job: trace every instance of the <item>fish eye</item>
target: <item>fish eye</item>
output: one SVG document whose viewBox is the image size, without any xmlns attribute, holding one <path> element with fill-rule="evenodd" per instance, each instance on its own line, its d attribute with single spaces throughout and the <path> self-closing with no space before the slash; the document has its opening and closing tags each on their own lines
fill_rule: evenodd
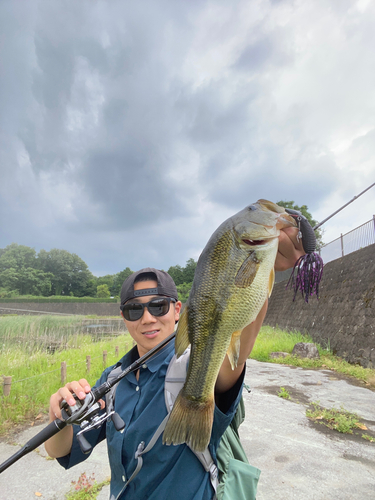
<svg viewBox="0 0 375 500">
<path fill-rule="evenodd" d="M 256 210 L 256 209 L 255 205 L 251 205 L 247 208 L 252 211 Z"/>
</svg>

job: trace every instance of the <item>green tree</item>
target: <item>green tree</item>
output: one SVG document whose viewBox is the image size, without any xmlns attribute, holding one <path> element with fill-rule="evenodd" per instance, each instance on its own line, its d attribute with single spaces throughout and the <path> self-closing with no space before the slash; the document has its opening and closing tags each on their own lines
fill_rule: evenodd
<svg viewBox="0 0 375 500">
<path fill-rule="evenodd" d="M 16 291 L 18 295 L 23 295 L 27 294 L 34 295 L 48 295 L 50 291 L 52 274 L 43 272 L 42 270 L 36 269 L 37 265 L 36 253 L 35 250 L 29 247 L 13 243 L 0 251 L 0 287 L 6 290 L 14 292 Z"/>
<path fill-rule="evenodd" d="M 84 296 L 91 282 L 94 278 L 87 265 L 78 255 L 72 254 L 65 250 L 53 249 L 48 252 L 44 250 L 39 251 L 37 260 L 38 266 L 42 271 L 52 273 L 53 277 L 51 281 L 51 295 L 68 295 L 72 292 L 74 296 Z"/>
<path fill-rule="evenodd" d="M 314 220 L 308 209 L 307 205 L 298 206 L 294 201 L 278 201 L 277 204 L 282 207 L 296 210 L 302 213 L 307 219 L 312 227 L 316 226 L 318 223 L 318 221 Z M 315 230 L 317 249 L 320 249 L 323 245 L 322 236 L 322 232 L 320 228 Z"/>
<path fill-rule="evenodd" d="M 110 289 L 111 294 L 114 296 L 119 296 L 120 294 L 121 289 L 122 285 L 126 278 L 128 278 L 134 272 L 128 267 L 127 266 L 124 270 L 118 273 L 114 276 L 114 280 L 113 285 Z"/>
<path fill-rule="evenodd" d="M 36 251 L 32 248 L 22 245 L 18 245 L 17 243 L 13 243 L 1 250 L 0 255 L 0 271 L 4 271 L 6 269 L 14 269 L 19 270 L 23 268 L 36 268 Z"/>
<path fill-rule="evenodd" d="M 168 269 L 168 273 L 172 278 L 177 286 L 184 283 L 184 269 L 179 265 L 175 265 L 177 266 L 172 266 Z"/>
<path fill-rule="evenodd" d="M 97 285 L 97 294 L 96 294 L 98 298 L 109 298 L 110 296 L 110 292 L 108 287 L 107 284 Z"/>
<path fill-rule="evenodd" d="M 189 296 L 192 285 L 192 282 L 188 283 L 185 283 L 178 285 L 177 286 L 178 297 L 181 302 L 185 303 L 187 300 Z"/>
<path fill-rule="evenodd" d="M 186 283 L 190 283 L 193 281 L 194 277 L 195 271 L 197 264 L 193 258 L 190 258 L 186 263 L 185 269 L 184 267 L 183 270 L 183 282 Z"/>
</svg>

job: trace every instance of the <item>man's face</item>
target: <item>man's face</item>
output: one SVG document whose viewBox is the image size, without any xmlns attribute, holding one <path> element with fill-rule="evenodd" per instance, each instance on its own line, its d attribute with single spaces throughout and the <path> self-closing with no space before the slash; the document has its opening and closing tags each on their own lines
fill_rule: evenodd
<svg viewBox="0 0 375 500">
<path fill-rule="evenodd" d="M 178 321 L 181 308 L 181 302 L 179 301 L 174 304 L 171 302 L 169 311 L 165 316 L 156 317 L 151 315 L 147 308 L 144 308 L 143 316 L 139 320 L 133 321 L 124 320 L 130 334 L 138 346 L 139 355 L 142 356 L 148 352 L 149 350 L 157 345 L 174 331 L 176 321 Z M 157 281 L 149 280 L 151 281 L 142 281 L 134 284 L 134 289 L 137 290 L 153 288 L 157 288 Z M 153 299 L 160 297 L 155 295 L 143 296 L 131 299 L 127 303 L 146 303 Z"/>
</svg>

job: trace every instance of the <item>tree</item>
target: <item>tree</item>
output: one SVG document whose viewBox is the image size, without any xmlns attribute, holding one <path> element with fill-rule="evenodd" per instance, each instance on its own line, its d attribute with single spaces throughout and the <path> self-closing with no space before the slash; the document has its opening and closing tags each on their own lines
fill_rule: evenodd
<svg viewBox="0 0 375 500">
<path fill-rule="evenodd" d="M 110 296 L 110 292 L 107 285 L 106 284 L 102 284 L 97 286 L 97 294 L 96 294 L 98 298 L 109 298 Z"/>
<path fill-rule="evenodd" d="M 0 256 L 0 272 L 6 269 L 14 269 L 19 270 L 23 268 L 36 268 L 36 253 L 35 249 L 22 245 L 18 245 L 17 243 L 13 243 L 2 249 Z"/>
<path fill-rule="evenodd" d="M 308 210 L 307 205 L 298 206 L 294 201 L 277 201 L 277 205 L 287 208 L 299 211 L 306 217 L 312 227 L 317 226 L 318 222 L 312 218 L 312 216 Z M 322 232 L 320 228 L 315 230 L 316 242 L 316 246 L 319 250 L 323 245 L 322 236 Z"/>
<path fill-rule="evenodd" d="M 0 251 L 0 287 L 8 291 L 16 292 L 20 295 L 48 295 L 51 288 L 51 281 L 53 274 L 44 272 L 36 268 L 37 263 L 35 250 L 29 247 L 13 243 Z"/>
<path fill-rule="evenodd" d="M 184 272 L 183 268 L 179 265 L 175 265 L 177 266 L 172 266 L 168 269 L 168 273 L 172 278 L 177 286 L 184 283 Z"/>
<path fill-rule="evenodd" d="M 193 281 L 196 267 L 197 266 L 197 262 L 195 262 L 193 258 L 190 258 L 186 263 L 185 269 L 184 267 L 183 270 L 183 275 L 184 283 L 190 283 Z"/>
<path fill-rule="evenodd" d="M 53 249 L 48 252 L 44 250 L 39 251 L 37 260 L 38 266 L 42 271 L 52 273 L 53 277 L 51 281 L 51 295 L 68 295 L 72 292 L 74 296 L 85 296 L 87 289 L 90 285 L 90 281 L 94 278 L 87 265 L 78 255 L 72 254 L 65 250 Z"/>
<path fill-rule="evenodd" d="M 178 285 L 177 286 L 178 297 L 181 302 L 185 303 L 187 300 L 189 296 L 192 285 L 192 282 L 188 283 L 185 283 Z"/>
<path fill-rule="evenodd" d="M 121 289 L 123 282 L 134 272 L 128 267 L 122 271 L 118 273 L 114 276 L 114 280 L 113 285 L 110 289 L 111 294 L 114 296 L 119 296 L 120 294 Z"/>
</svg>

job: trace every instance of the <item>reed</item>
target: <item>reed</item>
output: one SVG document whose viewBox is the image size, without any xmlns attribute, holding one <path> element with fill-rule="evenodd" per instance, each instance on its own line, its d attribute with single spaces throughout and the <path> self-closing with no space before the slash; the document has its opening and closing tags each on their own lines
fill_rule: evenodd
<svg viewBox="0 0 375 500">
<path fill-rule="evenodd" d="M 81 333 L 76 317 L 61 318 L 29 317 L 12 317 L 11 321 L 1 321 L 9 318 L 0 318 L 0 328 L 7 327 L 6 331 L 0 330 L 2 337 L 0 355 L 0 435 L 4 433 L 16 424 L 32 420 L 38 416 L 46 414 L 48 409 L 50 396 L 61 387 L 61 362 L 65 361 L 67 365 L 67 380 L 78 380 L 85 377 L 92 386 L 100 376 L 103 370 L 103 351 L 107 351 L 107 365 L 110 366 L 117 362 L 132 346 L 132 340 L 128 333 L 110 338 L 104 338 L 98 341 L 97 337 Z M 12 376 L 12 383 L 10 396 L 3 396 L 2 376 Z M 91 369 L 89 375 L 86 370 L 86 358 L 89 354 L 91 358 Z M 58 349 L 47 349 L 53 342 L 58 342 Z M 115 355 L 115 347 L 119 346 L 119 356 Z"/>
</svg>

